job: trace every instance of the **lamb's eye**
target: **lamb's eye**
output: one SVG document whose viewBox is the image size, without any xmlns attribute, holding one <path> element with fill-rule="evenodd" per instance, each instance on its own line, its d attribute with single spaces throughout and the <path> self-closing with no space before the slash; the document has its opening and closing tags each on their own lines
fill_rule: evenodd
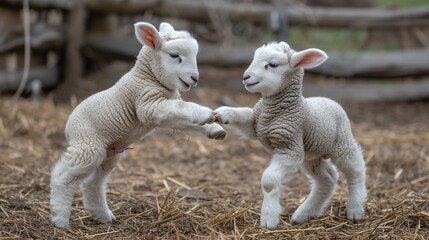
<svg viewBox="0 0 429 240">
<path fill-rule="evenodd" d="M 265 69 L 268 69 L 268 67 L 274 68 L 278 67 L 278 64 L 272 63 L 267 64 L 265 65 Z"/>
<path fill-rule="evenodd" d="M 179 56 L 180 55 L 173 53 L 171 53 L 169 54 L 171 58 L 178 58 Z"/>
</svg>

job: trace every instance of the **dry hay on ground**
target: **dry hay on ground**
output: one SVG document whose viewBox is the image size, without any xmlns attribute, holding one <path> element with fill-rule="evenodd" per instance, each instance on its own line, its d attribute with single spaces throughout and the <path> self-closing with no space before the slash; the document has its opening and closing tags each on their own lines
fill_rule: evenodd
<svg viewBox="0 0 429 240">
<path fill-rule="evenodd" d="M 72 108 L 68 106 L 54 106 L 49 99 L 37 104 L 22 99 L 12 107 L 10 99 L 3 97 L 0 102 L 0 239 L 328 239 L 429 239 L 429 147 L 429 125 L 428 121 L 405 122 L 401 125 L 389 125 L 389 118 L 385 119 L 388 127 L 381 128 L 372 122 L 364 121 L 375 115 L 392 116 L 384 106 L 365 114 L 365 108 L 355 106 L 349 111 L 360 118 L 369 113 L 369 118 L 361 119 L 352 126 L 365 151 L 368 173 L 367 179 L 369 195 L 364 221 L 353 223 L 345 218 L 345 204 L 347 192 L 343 176 L 331 202 L 322 217 L 300 225 L 290 225 L 290 216 L 310 191 L 305 178 L 301 173 L 288 184 L 283 197 L 284 214 L 279 229 L 269 230 L 258 227 L 259 213 L 262 198 L 259 185 L 260 176 L 268 162 L 269 156 L 258 143 L 233 137 L 221 142 L 170 131 L 159 131 L 140 143 L 134 145 L 112 176 L 108 188 L 109 205 L 118 219 L 113 225 L 94 222 L 83 208 L 81 196 L 78 192 L 73 203 L 70 228 L 66 230 L 53 228 L 49 221 L 49 188 L 50 170 L 66 146 L 63 130 L 65 122 Z M 215 91 L 200 89 L 197 96 L 189 97 L 202 102 Z M 421 108 L 427 109 L 427 102 L 415 108 L 421 119 L 428 119 L 429 111 L 421 112 Z M 413 105 L 409 104 L 402 112 L 412 114 Z M 194 199 L 185 197 L 183 193 L 189 190 Z M 234 100 L 240 103 L 240 95 L 234 95 Z M 198 94 L 205 97 L 200 99 Z"/>
</svg>

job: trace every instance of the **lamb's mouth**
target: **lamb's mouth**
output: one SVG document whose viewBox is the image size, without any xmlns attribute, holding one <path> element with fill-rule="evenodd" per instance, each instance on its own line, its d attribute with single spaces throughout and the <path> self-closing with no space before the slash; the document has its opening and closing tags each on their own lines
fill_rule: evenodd
<svg viewBox="0 0 429 240">
<path fill-rule="evenodd" d="M 251 87 L 256 85 L 260 82 L 257 82 L 253 83 L 244 83 L 246 87 Z"/>
<path fill-rule="evenodd" d="M 179 77 L 179 79 L 181 82 L 185 87 L 186 88 L 188 89 L 192 86 L 188 84 L 183 80 Z"/>
</svg>

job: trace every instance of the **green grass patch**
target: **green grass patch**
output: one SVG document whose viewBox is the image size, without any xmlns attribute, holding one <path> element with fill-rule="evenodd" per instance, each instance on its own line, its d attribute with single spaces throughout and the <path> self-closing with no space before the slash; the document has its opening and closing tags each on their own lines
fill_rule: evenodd
<svg viewBox="0 0 429 240">
<path fill-rule="evenodd" d="M 379 6 L 384 6 L 388 7 L 395 6 L 403 8 L 407 7 L 424 6 L 428 6 L 429 4 L 428 0 L 374 0 L 374 3 Z"/>
<path fill-rule="evenodd" d="M 289 29 L 288 38 L 288 42 L 295 49 L 303 49 L 313 47 L 321 48 L 325 50 L 348 51 L 391 51 L 398 48 L 397 43 L 394 39 L 390 39 L 386 37 L 377 40 L 376 36 L 367 43 L 369 44 L 364 44 L 366 38 L 368 33 L 365 29 L 328 28 L 318 28 L 314 27 L 302 28 L 293 28 Z M 383 34 L 382 32 L 377 34 Z"/>
<path fill-rule="evenodd" d="M 318 28 L 310 27 L 308 28 L 291 28 L 289 32 L 288 39 L 291 46 L 294 46 L 295 49 L 302 48 L 316 47 L 321 48 L 328 50 L 357 50 L 363 37 L 364 37 L 365 31 L 361 30 L 350 30 L 342 28 L 340 29 L 336 29 Z"/>
</svg>

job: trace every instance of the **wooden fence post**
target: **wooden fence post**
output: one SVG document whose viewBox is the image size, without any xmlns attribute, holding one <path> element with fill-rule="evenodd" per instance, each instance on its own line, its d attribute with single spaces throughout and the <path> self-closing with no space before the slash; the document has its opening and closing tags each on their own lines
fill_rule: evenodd
<svg viewBox="0 0 429 240">
<path fill-rule="evenodd" d="M 73 9 L 69 12 L 67 16 L 66 35 L 66 47 L 65 66 L 64 73 L 65 79 L 64 83 L 68 85 L 69 84 L 76 83 L 76 81 L 81 81 L 83 74 L 83 60 L 81 52 L 81 48 L 83 44 L 83 39 L 85 24 L 86 13 L 85 11 L 84 0 L 76 0 Z"/>
</svg>

